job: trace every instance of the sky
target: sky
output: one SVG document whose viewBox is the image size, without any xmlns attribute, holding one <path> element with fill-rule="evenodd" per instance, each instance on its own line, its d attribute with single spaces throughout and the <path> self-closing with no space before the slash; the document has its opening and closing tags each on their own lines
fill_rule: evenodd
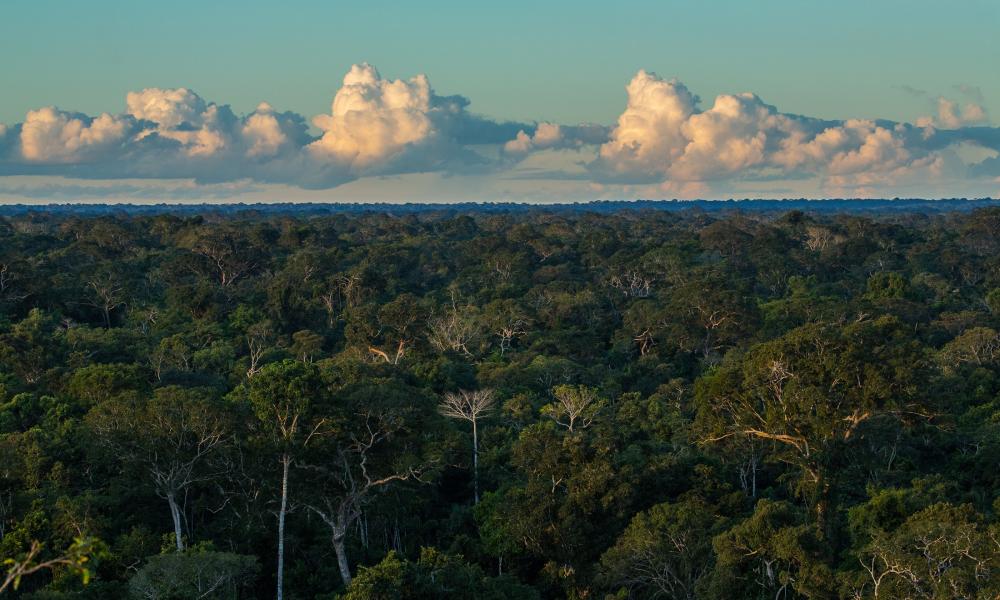
<svg viewBox="0 0 1000 600">
<path fill-rule="evenodd" d="M 255 2 L 3 0 L 0 38 L 0 202 L 140 201 L 501 201 L 553 202 L 613 198 L 1000 196 L 1000 3 L 995 0 L 744 1 L 502 2 Z"/>
</svg>

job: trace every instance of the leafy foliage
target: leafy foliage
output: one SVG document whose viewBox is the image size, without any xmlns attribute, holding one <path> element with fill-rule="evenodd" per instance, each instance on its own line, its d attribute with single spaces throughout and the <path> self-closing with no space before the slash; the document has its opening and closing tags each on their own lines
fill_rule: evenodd
<svg viewBox="0 0 1000 600">
<path fill-rule="evenodd" d="M 856 214 L 791 212 L 499 210 L 378 213 L 155 211 L 85 216 L 15 211 L 0 219 L 0 547 L 8 596 L 31 598 L 268 598 L 280 587 L 288 598 L 389 598 L 994 599 L 1000 591 L 1000 262 L 997 258 L 1000 211 Z"/>
</svg>

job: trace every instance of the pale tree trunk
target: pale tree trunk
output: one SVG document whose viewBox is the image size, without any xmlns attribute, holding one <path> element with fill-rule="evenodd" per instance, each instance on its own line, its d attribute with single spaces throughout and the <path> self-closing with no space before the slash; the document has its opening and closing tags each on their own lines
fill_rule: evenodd
<svg viewBox="0 0 1000 600">
<path fill-rule="evenodd" d="M 352 581 L 352 577 L 346 552 L 345 541 L 346 533 L 345 528 L 339 526 L 334 531 L 332 537 L 332 541 L 337 559 L 338 566 L 343 583 L 345 588 L 349 587 Z"/>
<path fill-rule="evenodd" d="M 180 510 L 173 492 L 167 494 L 167 499 L 170 509 L 174 527 L 176 547 L 179 553 L 184 550 L 184 546 L 182 536 L 182 530 Z"/>
<path fill-rule="evenodd" d="M 349 513 L 350 508 L 345 505 L 349 500 L 342 501 L 336 512 L 328 500 L 326 505 L 329 510 L 325 511 L 313 506 L 307 507 L 318 515 L 331 529 L 331 541 L 335 551 L 339 572 L 345 589 L 350 586 L 352 579 L 346 548 L 346 534 L 349 526 L 360 514 Z"/>
<path fill-rule="evenodd" d="M 478 439 L 477 424 L 475 419 L 472 420 L 473 436 L 473 452 L 474 474 L 474 504 L 478 504 L 479 500 L 479 486 L 478 463 Z"/>
<path fill-rule="evenodd" d="M 284 548 L 285 518 L 287 509 L 288 487 L 288 479 L 291 457 L 286 453 L 284 453 L 281 460 L 283 468 L 281 490 L 281 499 L 278 520 L 278 555 L 276 583 L 277 588 L 276 595 L 276 600 L 283 600 L 284 566 Z"/>
</svg>

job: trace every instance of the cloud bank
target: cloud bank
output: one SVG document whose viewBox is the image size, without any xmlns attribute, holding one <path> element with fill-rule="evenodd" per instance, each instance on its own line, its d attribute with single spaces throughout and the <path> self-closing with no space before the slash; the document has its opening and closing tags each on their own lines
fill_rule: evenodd
<svg viewBox="0 0 1000 600">
<path fill-rule="evenodd" d="M 305 117 L 291 112 L 279 112 L 264 101 L 250 114 L 238 116 L 228 106 L 214 103 L 185 88 L 168 89 L 150 88 L 126 94 L 124 113 L 93 117 L 48 106 L 28 113 L 22 123 L 0 130 L 0 174 L 42 174 L 89 178 L 189 178 L 209 182 L 247 179 L 317 188 L 333 187 L 364 176 L 422 172 L 488 169 L 488 159 L 470 148 L 483 144 L 501 144 L 527 125 L 492 121 L 469 112 L 464 96 L 437 96 L 424 74 L 405 80 L 384 80 L 372 65 L 353 65 L 332 102 L 331 112 L 311 119 L 321 135 L 311 135 Z"/>
<path fill-rule="evenodd" d="M 995 150 L 1000 146 L 1000 130 L 993 128 L 965 130 L 968 125 L 983 125 L 986 113 L 975 103 L 959 108 L 957 103 L 941 98 L 938 115 L 915 124 L 859 119 L 831 121 L 783 113 L 751 93 L 719 95 L 708 109 L 699 109 L 699 99 L 680 82 L 640 71 L 627 86 L 628 102 L 608 140 L 600 146 L 597 159 L 590 166 L 596 177 L 611 181 L 708 182 L 731 179 L 790 178 L 816 177 L 830 188 L 849 188 L 921 177 L 941 176 L 948 167 L 958 176 L 963 166 L 945 151 L 962 141 Z"/>
<path fill-rule="evenodd" d="M 575 156 L 577 167 L 566 179 L 588 179 L 596 189 L 605 186 L 654 186 L 652 190 L 700 193 L 713 189 L 731 189 L 751 182 L 812 180 L 824 192 L 859 193 L 895 185 L 964 178 L 995 178 L 1000 172 L 1000 128 L 991 127 L 974 88 L 966 86 L 959 90 L 968 103 L 940 97 L 934 103 L 935 114 L 909 123 L 864 119 L 827 120 L 781 112 L 752 93 L 722 94 L 706 105 L 682 83 L 640 70 L 628 84 L 626 106 L 614 125 L 500 122 L 470 112 L 467 97 L 438 95 L 424 74 L 405 79 L 384 79 L 373 65 L 359 64 L 348 70 L 328 112 L 309 119 L 292 112 L 280 112 L 264 101 L 250 114 L 236 115 L 227 105 L 214 103 L 185 88 L 150 88 L 126 94 L 124 112 L 91 116 L 49 106 L 29 111 L 21 123 L 0 126 L 0 175 L 50 175 L 89 179 L 190 179 L 204 183 L 244 181 L 285 184 L 308 189 L 327 189 L 365 177 L 426 173 L 460 175 L 531 171 L 534 156 Z M 545 168 L 546 179 L 559 178 L 559 169 Z M 581 164 L 577 157 L 590 153 L 592 158 Z M 959 152 L 962 147 L 978 149 L 977 153 Z"/>
</svg>

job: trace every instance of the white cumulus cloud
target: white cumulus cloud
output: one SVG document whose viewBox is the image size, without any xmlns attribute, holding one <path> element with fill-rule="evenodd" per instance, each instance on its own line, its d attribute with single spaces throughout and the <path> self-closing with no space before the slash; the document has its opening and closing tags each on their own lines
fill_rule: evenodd
<svg viewBox="0 0 1000 600">
<path fill-rule="evenodd" d="M 624 181 L 664 181 L 693 182 L 732 179 L 820 177 L 845 187 L 850 181 L 920 172 L 932 177 L 946 168 L 962 168 L 959 162 L 941 160 L 941 151 L 962 140 L 964 132 L 945 137 L 927 123 L 918 125 L 859 119 L 830 121 L 782 113 L 752 93 L 720 94 L 709 108 L 701 110 L 698 98 L 677 80 L 665 80 L 641 70 L 627 86 L 628 104 L 590 168 L 597 178 Z M 982 112 L 968 106 L 960 111 L 952 104 L 942 103 L 938 121 L 954 128 L 983 120 Z M 1000 143 L 1000 136 L 987 133 L 970 140 L 974 143 Z"/>
<path fill-rule="evenodd" d="M 28 112 L 21 127 L 20 138 L 21 153 L 26 161 L 65 163 L 93 160 L 114 151 L 124 140 L 131 127 L 130 120 L 105 113 L 93 119 L 86 116 L 62 111 L 53 107 L 46 107 Z"/>
<path fill-rule="evenodd" d="M 137 119 L 152 123 L 154 127 L 144 130 L 138 139 L 154 133 L 163 138 L 177 142 L 186 154 L 193 157 L 213 155 L 227 148 L 232 142 L 229 129 L 235 119 L 228 107 L 220 107 L 213 103 L 208 103 L 194 92 L 185 88 L 166 89 L 148 88 L 141 91 L 128 93 L 126 99 L 127 113 Z"/>
<path fill-rule="evenodd" d="M 666 81 L 647 71 L 639 71 L 626 88 L 628 99 L 625 111 L 620 115 L 608 142 L 601 146 L 599 153 L 601 161 L 617 173 L 650 174 L 663 173 L 669 165 L 681 157 L 687 144 L 682 128 L 689 118 L 695 114 L 698 98 L 681 83 L 675 80 Z"/>
<path fill-rule="evenodd" d="M 23 123 L 16 127 L 20 139 L 13 145 L 1 135 L 0 173 L 36 172 L 92 177 L 192 178 L 214 181 L 241 179 L 288 183 L 309 187 L 331 187 L 365 175 L 385 175 L 420 172 L 480 172 L 497 168 L 502 164 L 472 149 L 483 144 L 498 146 L 526 126 L 520 123 L 499 122 L 470 113 L 466 97 L 437 95 L 424 74 L 407 79 L 383 79 L 372 65 L 360 64 L 350 68 L 332 102 L 330 113 L 312 119 L 322 133 L 318 140 L 309 134 L 305 118 L 294 113 L 277 111 L 265 101 L 248 115 L 236 116 L 227 105 L 208 101 L 189 88 L 148 88 L 126 94 L 124 112 L 117 116 L 105 114 L 95 118 L 48 108 L 30 112 Z"/>
<path fill-rule="evenodd" d="M 310 156 L 318 162 L 343 167 L 353 174 L 438 170 L 441 164 L 451 161 L 458 163 L 475 158 L 464 149 L 459 138 L 481 125 L 478 118 L 466 112 L 467 100 L 460 96 L 441 97 L 435 94 L 426 75 L 418 75 L 406 80 L 383 79 L 376 68 L 368 64 L 358 64 L 350 68 L 332 102 L 331 113 L 316 116 L 312 123 L 323 132 L 321 137 L 306 148 Z"/>
<path fill-rule="evenodd" d="M 310 135 L 305 116 L 277 110 L 265 101 L 249 114 L 235 114 L 228 105 L 211 101 L 186 88 L 150 88 L 128 93 L 121 113 L 104 113 L 94 117 L 50 107 L 29 111 L 22 123 L 0 126 L 0 175 L 34 174 L 107 179 L 139 178 L 190 179 L 203 183 L 244 182 L 287 184 L 304 188 L 330 188 L 367 176 L 430 174 L 480 177 L 501 174 L 504 181 L 571 182 L 617 193 L 694 195 L 742 186 L 801 187 L 860 193 L 894 182 L 916 186 L 922 181 L 959 181 L 968 177 L 993 178 L 1000 172 L 1000 128 L 991 127 L 980 104 L 937 99 L 936 114 L 913 124 L 867 119 L 826 120 L 784 113 L 752 93 L 723 94 L 704 104 L 683 83 L 640 70 L 626 86 L 627 104 L 613 125 L 502 122 L 472 113 L 464 95 L 438 95 L 425 74 L 401 79 L 383 78 L 374 66 L 362 63 L 348 70 L 326 113 L 312 119 L 320 135 Z"/>
<path fill-rule="evenodd" d="M 524 129 L 519 130 L 515 138 L 506 142 L 503 147 L 505 154 L 517 157 L 536 151 L 555 149 L 574 149 L 589 145 L 601 144 L 607 141 L 608 127 L 592 124 L 587 124 L 575 126 L 569 126 L 548 122 L 542 122 L 536 126 L 534 132 L 530 134 Z"/>
<path fill-rule="evenodd" d="M 195 125 L 200 123 L 207 106 L 206 102 L 194 92 L 185 88 L 166 89 L 156 88 L 148 88 L 137 92 L 129 92 L 126 97 L 127 113 L 138 119 L 150 121 L 165 129 L 175 129 L 186 124 Z"/>
<path fill-rule="evenodd" d="M 264 158 L 275 156 L 294 143 L 303 134 L 300 122 L 290 115 L 277 113 L 267 102 L 258 105 L 257 109 L 245 119 L 240 130 L 240 134 L 244 142 L 247 157 Z"/>
</svg>

